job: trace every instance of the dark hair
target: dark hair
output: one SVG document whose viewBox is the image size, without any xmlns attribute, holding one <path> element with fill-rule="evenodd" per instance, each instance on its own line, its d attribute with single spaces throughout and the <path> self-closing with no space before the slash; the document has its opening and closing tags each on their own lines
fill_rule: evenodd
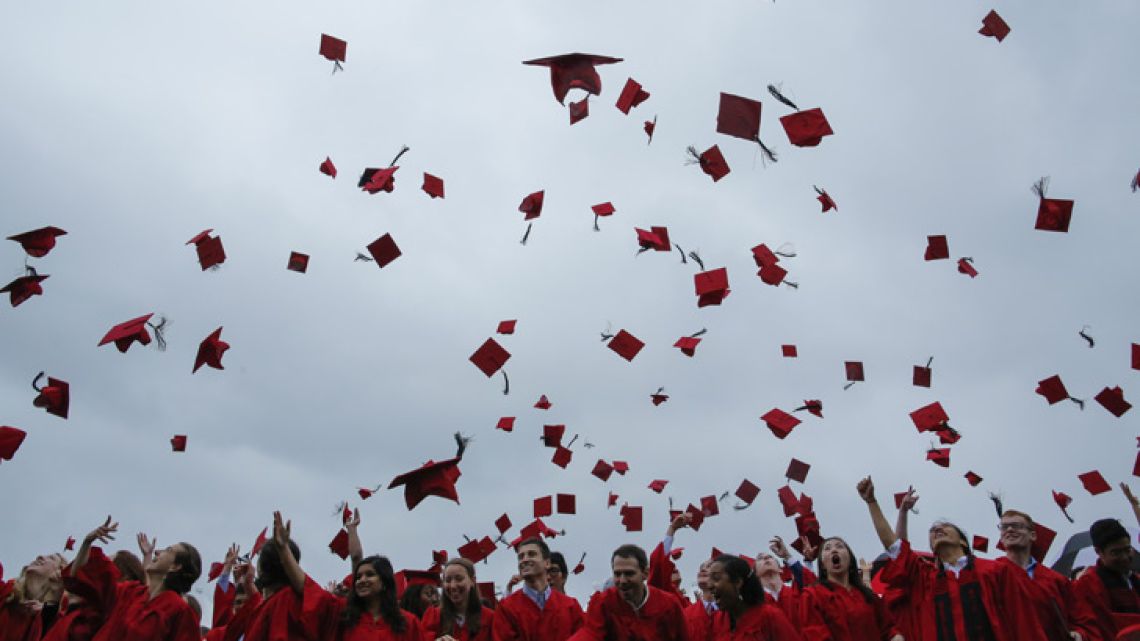
<svg viewBox="0 0 1140 641">
<path fill-rule="evenodd" d="M 199 601 L 193 595 L 187 594 L 184 597 L 187 604 L 194 613 L 200 622 L 202 615 L 202 607 Z"/>
<path fill-rule="evenodd" d="M 522 547 L 529 545 L 537 545 L 541 552 L 542 559 L 551 559 L 551 552 L 548 545 L 539 537 L 531 537 L 521 541 L 515 547 L 516 554 Z"/>
<path fill-rule="evenodd" d="M 1111 544 L 1122 539 L 1130 539 L 1131 537 L 1125 528 L 1115 519 L 1110 518 L 1099 520 L 1093 523 L 1089 530 L 1090 537 L 1095 550 L 1099 551 Z"/>
<path fill-rule="evenodd" d="M 368 565 L 377 573 L 381 584 L 381 589 L 378 595 L 381 617 L 394 632 L 400 633 L 404 632 L 407 624 L 406 620 L 397 602 L 396 595 L 396 585 L 392 565 L 386 557 L 374 555 L 362 559 L 353 569 L 354 586 L 356 581 L 356 575 L 361 566 Z M 356 594 L 355 586 L 348 595 L 341 621 L 342 628 L 351 628 L 357 625 L 362 614 L 367 611 L 367 602 Z"/>
<path fill-rule="evenodd" d="M 820 551 L 828 541 L 837 541 L 843 544 L 849 555 L 849 564 L 847 575 L 849 585 L 861 593 L 866 603 L 873 605 L 877 598 L 873 591 L 865 585 L 859 568 L 856 563 L 856 556 L 849 544 L 843 539 L 839 537 L 829 537 L 820 544 Z M 830 590 L 835 590 L 835 583 L 830 581 L 821 553 L 817 561 L 817 571 L 819 578 L 819 584 Z"/>
<path fill-rule="evenodd" d="M 556 551 L 550 552 L 550 561 L 552 566 L 558 566 L 563 576 L 568 576 L 568 566 L 562 553 Z"/>
<path fill-rule="evenodd" d="M 611 566 L 614 559 L 618 557 L 636 560 L 640 570 L 645 571 L 648 567 L 648 558 L 643 548 L 633 544 L 625 544 L 618 547 L 613 553 L 611 557 Z"/>
<path fill-rule="evenodd" d="M 261 589 L 275 589 L 290 583 L 284 569 L 276 541 L 270 540 L 264 544 L 259 553 L 257 568 L 256 586 Z M 290 539 L 287 544 L 295 560 L 299 562 L 301 558 L 301 552 L 296 543 Z"/>
<path fill-rule="evenodd" d="M 463 567 L 472 584 L 467 596 L 466 603 L 462 614 L 464 618 L 464 625 L 467 629 L 469 638 L 474 638 L 479 633 L 481 626 L 481 615 L 483 605 L 478 590 L 474 565 L 468 560 L 461 557 L 450 559 L 444 566 L 445 571 L 448 566 L 457 565 Z M 453 632 L 457 632 L 455 624 L 459 614 L 450 599 L 443 598 L 440 605 L 440 635 L 458 636 Z"/>
<path fill-rule="evenodd" d="M 180 570 L 168 572 L 163 582 L 164 588 L 171 590 L 181 595 L 186 594 L 201 574 L 201 557 L 196 548 L 187 542 L 181 542 L 175 545 L 176 552 L 174 562 L 180 565 Z"/>
<path fill-rule="evenodd" d="M 957 525 L 948 521 L 937 521 L 932 525 L 931 529 L 936 525 L 941 525 L 950 527 L 958 534 L 960 541 L 960 546 L 963 550 L 964 555 L 970 557 L 974 556 L 970 544 L 970 540 L 965 532 Z M 931 552 L 936 552 L 932 548 Z"/>
<path fill-rule="evenodd" d="M 746 607 L 758 606 L 764 602 L 764 592 L 757 576 L 749 564 L 740 557 L 731 555 L 721 555 L 712 561 L 721 564 L 731 581 L 741 581 L 740 598 Z"/>
<path fill-rule="evenodd" d="M 146 580 L 145 570 L 141 561 L 137 556 L 130 552 L 125 550 L 120 550 L 113 555 L 113 562 L 120 574 L 120 581 L 137 581 L 144 584 Z"/>
<path fill-rule="evenodd" d="M 399 605 L 402 609 L 411 613 L 422 620 L 423 615 L 427 608 L 423 602 L 423 593 L 429 586 L 422 584 L 415 584 L 406 587 L 400 600 Z"/>
</svg>

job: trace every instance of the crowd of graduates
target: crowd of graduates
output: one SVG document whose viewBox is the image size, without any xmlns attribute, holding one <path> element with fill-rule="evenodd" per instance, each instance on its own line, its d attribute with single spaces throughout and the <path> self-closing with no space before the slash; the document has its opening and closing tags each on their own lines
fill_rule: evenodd
<svg viewBox="0 0 1140 641">
<path fill-rule="evenodd" d="M 893 527 L 877 503 L 873 481 L 867 476 L 856 488 L 885 551 L 868 567 L 841 537 L 826 537 L 818 547 L 803 543 L 804 561 L 795 560 L 779 536 L 754 558 L 713 552 L 696 575 L 699 594 L 687 596 L 675 564 L 674 538 L 691 523 L 692 514 L 679 513 L 651 553 L 631 543 L 618 546 L 611 555 L 612 576 L 583 606 L 563 590 L 569 573 L 565 560 L 539 536 L 515 543 L 519 573 L 508 581 L 504 597 L 477 581 L 475 564 L 463 557 L 444 559 L 428 571 L 396 571 L 386 556 L 365 555 L 355 514 L 346 524 L 352 573 L 323 587 L 302 570 L 300 549 L 290 537 L 290 523 L 275 512 L 272 534 L 255 553 L 243 557 L 235 544 L 215 572 L 213 624 L 206 627 L 199 603 L 188 593 L 204 569 L 196 547 L 183 541 L 160 550 L 143 534 L 137 535 L 141 557 L 124 550 L 109 556 L 99 545 L 114 541 L 119 526 L 109 517 L 84 538 L 72 560 L 57 554 L 37 557 L 12 580 L 0 583 L 0 641 L 471 641 L 736 641 L 1109 641 L 1140 638 L 1140 575 L 1132 572 L 1134 545 L 1128 530 L 1115 519 L 1098 520 L 1088 529 L 1098 561 L 1065 577 L 1034 558 L 1035 524 L 1030 514 L 1004 509 L 998 525 L 1004 556 L 992 561 L 974 557 L 967 535 L 952 522 L 936 521 L 928 532 L 929 553 L 912 548 L 906 516 L 918 499 L 912 488 L 903 499 Z M 1140 523 L 1140 500 L 1122 483 L 1136 520 Z"/>
</svg>

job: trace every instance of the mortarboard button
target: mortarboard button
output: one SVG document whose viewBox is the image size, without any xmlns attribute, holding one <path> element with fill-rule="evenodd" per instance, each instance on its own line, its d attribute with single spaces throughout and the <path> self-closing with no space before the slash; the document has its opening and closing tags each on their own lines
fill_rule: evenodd
<svg viewBox="0 0 1140 641">
<path fill-rule="evenodd" d="M 224 370 L 221 360 L 224 354 L 230 347 L 228 343 L 221 340 L 220 336 L 223 328 L 220 327 L 203 340 L 200 344 L 192 373 L 196 373 L 202 365 L 207 365 L 215 369 Z"/>
<path fill-rule="evenodd" d="M 208 229 L 195 236 L 186 243 L 188 245 L 195 244 L 198 258 L 202 270 L 204 271 L 219 265 L 225 261 L 226 257 L 223 245 L 220 237 L 211 237 L 210 233 L 214 230 Z"/>
<path fill-rule="evenodd" d="M 968 482 L 972 486 L 977 486 L 982 482 L 983 478 L 974 472 L 969 470 L 964 476 Z"/>
<path fill-rule="evenodd" d="M 390 234 L 385 234 L 368 245 L 367 249 L 373 258 L 379 268 L 383 268 L 403 254 Z"/>
<path fill-rule="evenodd" d="M 927 236 L 927 246 L 924 255 L 924 260 L 928 261 L 935 260 L 945 259 L 949 258 L 948 241 L 946 235 L 934 235 L 932 236 Z"/>
<path fill-rule="evenodd" d="M 443 198 L 445 197 L 443 180 L 424 171 L 422 190 L 432 198 Z"/>
<path fill-rule="evenodd" d="M 806 481 L 806 477 L 810 469 L 810 465 L 797 459 L 793 458 L 790 462 L 785 475 L 786 478 L 803 483 Z"/>
<path fill-rule="evenodd" d="M 648 138 L 648 144 L 650 144 L 652 140 L 654 133 L 656 125 L 656 115 L 653 121 L 644 121 L 643 128 Z"/>
<path fill-rule="evenodd" d="M 38 258 L 46 256 L 56 244 L 56 237 L 68 233 L 58 227 L 48 226 L 8 237 L 8 239 L 20 243 L 29 257 Z"/>
<path fill-rule="evenodd" d="M 735 492 L 735 496 L 745 503 L 745 507 L 751 505 L 760 492 L 760 488 L 745 478 Z M 738 506 L 738 509 L 744 509 Z"/>
<path fill-rule="evenodd" d="M 330 157 L 326 156 L 326 158 L 319 166 L 319 171 L 324 174 L 329 176 L 335 179 L 337 175 L 337 170 L 335 164 L 332 162 Z"/>
<path fill-rule="evenodd" d="M 530 194 L 525 197 L 518 208 L 520 212 L 524 213 L 524 220 L 531 220 L 540 216 L 541 214 L 544 201 L 544 189 Z"/>
<path fill-rule="evenodd" d="M 49 275 L 40 275 L 33 272 L 27 275 L 17 278 L 0 289 L 0 293 L 9 293 L 10 305 L 14 308 L 25 302 L 33 296 L 43 294 L 42 282 L 51 276 Z"/>
<path fill-rule="evenodd" d="M 796 358 L 798 355 L 798 351 L 796 346 L 791 344 L 781 345 L 781 352 L 783 357 L 788 358 Z"/>
<path fill-rule="evenodd" d="M 543 425 L 543 438 L 545 447 L 556 448 L 561 446 L 561 441 L 565 433 L 566 425 Z"/>
<path fill-rule="evenodd" d="M 65 381 L 48 377 L 48 385 L 37 388 L 36 384 L 43 373 L 41 372 L 33 381 L 33 387 L 39 393 L 33 401 L 33 406 L 44 409 L 50 414 L 66 419 L 68 418 L 70 395 L 69 384 Z"/>
<path fill-rule="evenodd" d="M 576 514 L 576 498 L 574 494 L 556 494 L 556 509 L 558 514 Z"/>
<path fill-rule="evenodd" d="M 499 323 L 496 331 L 500 334 L 507 335 L 513 334 L 518 320 L 504 320 Z"/>
<path fill-rule="evenodd" d="M 572 451 L 567 448 L 559 446 L 556 450 L 552 458 L 552 462 L 562 468 L 565 469 L 572 459 Z"/>
<path fill-rule="evenodd" d="M 972 548 L 976 551 L 984 553 L 988 552 L 989 541 L 988 538 L 980 535 L 974 535 L 972 538 Z"/>
<path fill-rule="evenodd" d="M 650 97 L 650 94 L 642 89 L 642 85 L 629 77 L 616 103 L 616 107 L 624 114 L 628 115 L 631 108 L 638 106 Z"/>
<path fill-rule="evenodd" d="M 171 446 L 173 452 L 185 452 L 187 445 L 187 436 L 183 435 L 175 435 L 170 440 Z"/>
<path fill-rule="evenodd" d="M 731 291 L 728 286 L 727 269 L 722 267 L 717 269 L 701 272 L 694 275 L 695 290 L 698 297 L 698 308 L 713 305 L 719 305 L 728 296 Z"/>
<path fill-rule="evenodd" d="M 600 458 L 590 473 L 604 482 L 610 478 L 613 472 L 613 467 Z"/>
<path fill-rule="evenodd" d="M 329 544 L 330 551 L 338 556 L 343 560 L 348 558 L 349 554 L 349 539 L 347 531 L 341 528 Z"/>
<path fill-rule="evenodd" d="M 536 498 L 533 503 L 533 515 L 535 518 L 539 518 L 553 515 L 553 504 L 551 496 L 546 496 L 544 497 Z"/>
<path fill-rule="evenodd" d="M 506 432 L 512 432 L 514 425 L 515 421 L 515 417 L 501 417 L 496 425 L 496 429 L 502 430 Z"/>
<path fill-rule="evenodd" d="M 911 418 L 919 432 L 935 431 L 948 422 L 949 418 L 947 414 L 939 402 L 934 402 L 910 413 Z"/>
<path fill-rule="evenodd" d="M 950 462 L 950 448 L 931 448 L 927 453 L 927 459 L 942 467 L 947 468 Z"/>
<path fill-rule="evenodd" d="M 668 481 L 659 479 L 650 482 L 648 488 L 656 493 L 661 494 L 668 483 Z"/>
<path fill-rule="evenodd" d="M 551 82 L 556 100 L 563 104 L 570 89 L 580 89 L 596 96 L 601 94 L 601 80 L 594 66 L 622 62 L 621 58 L 578 53 L 567 54 L 524 61 L 523 65 L 545 66 L 550 68 Z"/>
<path fill-rule="evenodd" d="M 151 337 L 147 329 L 148 321 L 154 314 L 146 314 L 146 315 L 130 320 L 115 326 L 107 332 L 98 345 L 101 346 L 110 342 L 114 342 L 121 353 L 126 353 L 130 346 L 136 341 L 145 346 L 151 342 Z"/>
<path fill-rule="evenodd" d="M 623 329 L 618 332 L 608 343 L 608 347 L 626 360 L 631 362 L 636 355 L 641 351 L 645 344 L 634 336 Z"/>
<path fill-rule="evenodd" d="M 512 524 L 508 514 L 505 513 L 497 519 L 494 524 L 501 535 L 511 528 Z"/>
<path fill-rule="evenodd" d="M 0 426 L 0 460 L 12 460 L 12 459 L 26 437 L 26 432 L 20 429 L 9 426 Z"/>
<path fill-rule="evenodd" d="M 1131 408 L 1131 404 L 1124 399 L 1122 388 L 1118 386 L 1112 388 L 1106 387 L 1094 397 L 1097 402 L 1116 417 L 1120 417 Z"/>
<path fill-rule="evenodd" d="M 827 192 L 827 191 L 813 185 L 813 187 L 817 193 L 817 199 L 821 205 L 821 213 L 825 213 L 830 210 L 834 210 L 838 211 L 838 207 L 835 201 Z"/>
<path fill-rule="evenodd" d="M 992 37 L 1001 43 L 1011 30 L 1007 23 L 992 9 L 983 19 L 983 25 L 978 33 L 984 36 Z"/>
<path fill-rule="evenodd" d="M 491 377 L 502 368 L 512 355 L 493 339 L 488 338 L 468 359 L 479 368 L 487 377 Z"/>
<path fill-rule="evenodd" d="M 731 171 L 727 163 L 717 145 L 713 145 L 712 147 L 698 154 L 695 147 L 689 146 L 688 151 L 690 158 L 689 164 L 698 164 L 704 173 L 710 176 L 716 183 Z"/>
<path fill-rule="evenodd" d="M 1091 495 L 1098 495 L 1110 491 L 1110 487 L 1099 471 L 1094 470 L 1077 476 L 1085 488 Z"/>
<path fill-rule="evenodd" d="M 801 421 L 795 417 L 775 407 L 760 418 L 762 419 L 777 438 L 782 439 L 786 438 L 791 432 Z"/>
<path fill-rule="evenodd" d="M 552 404 L 545 395 L 541 395 L 539 399 L 534 406 L 536 409 L 547 410 L 552 406 Z"/>
<path fill-rule="evenodd" d="M 290 255 L 287 265 L 287 269 L 293 271 L 301 273 L 305 273 L 310 259 L 309 255 L 293 251 Z"/>
</svg>

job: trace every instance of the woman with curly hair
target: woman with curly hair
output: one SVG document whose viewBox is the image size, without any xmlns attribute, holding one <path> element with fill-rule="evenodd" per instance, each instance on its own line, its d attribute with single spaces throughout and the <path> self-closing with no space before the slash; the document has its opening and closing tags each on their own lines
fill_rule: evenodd
<svg viewBox="0 0 1140 641">
<path fill-rule="evenodd" d="M 425 631 L 425 639 L 440 639 L 444 641 L 487 641 L 491 639 L 491 628 L 494 611 L 483 606 L 477 589 L 475 566 L 465 558 L 455 558 L 446 562 L 443 573 L 443 590 L 444 594 L 440 607 L 428 609 L 423 618 L 423 627 Z"/>
</svg>

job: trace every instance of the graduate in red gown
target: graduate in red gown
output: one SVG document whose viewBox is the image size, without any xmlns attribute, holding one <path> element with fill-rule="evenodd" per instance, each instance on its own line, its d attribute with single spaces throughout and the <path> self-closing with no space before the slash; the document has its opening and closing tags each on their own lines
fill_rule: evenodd
<svg viewBox="0 0 1140 641">
<path fill-rule="evenodd" d="M 791 557 L 783 540 L 776 536 L 770 543 L 771 553 L 761 553 L 756 556 L 755 571 L 766 594 L 766 599 L 781 610 L 792 624 L 797 628 L 806 641 L 824 641 L 830 638 L 830 633 L 816 609 L 812 606 L 810 593 L 805 590 L 805 584 L 814 583 L 818 578 L 798 561 L 789 567 L 793 578 L 791 585 L 785 585 L 783 578 L 783 572 L 778 559 L 786 561 Z"/>
<path fill-rule="evenodd" d="M 252 616 L 257 610 L 262 600 L 253 580 L 253 568 L 248 565 L 234 566 L 239 550 L 235 544 L 227 554 L 219 584 L 215 586 L 215 593 L 213 617 L 214 625 L 205 636 L 205 641 L 237 641 L 244 633 Z M 233 575 L 236 585 L 226 580 L 230 572 L 230 568 L 234 568 Z"/>
<path fill-rule="evenodd" d="M 257 566 L 257 580 L 264 600 L 252 615 L 244 634 L 244 641 L 326 641 L 336 633 L 338 615 L 342 609 L 340 601 L 313 581 L 299 566 L 300 550 L 290 538 L 290 523 L 283 521 L 280 512 L 274 512 L 273 537 L 260 550 Z"/>
<path fill-rule="evenodd" d="M 51 627 L 57 613 L 63 589 L 62 571 L 67 562 L 61 555 L 39 555 L 34 561 L 24 568 L 15 580 L 0 581 L 0 641 L 39 641 L 43 633 Z"/>
<path fill-rule="evenodd" d="M 96 554 L 92 547 L 94 541 L 107 542 L 113 539 L 118 526 L 109 518 L 85 537 L 67 573 L 75 579 L 74 587 L 81 592 L 86 589 L 92 592 L 79 595 L 100 610 L 103 621 L 92 641 L 200 641 L 198 617 L 187 603 L 185 596 L 201 573 L 201 560 L 196 548 L 183 541 L 156 552 L 153 541 L 147 542 L 145 535 L 138 535 L 144 554 L 145 584 L 135 581 L 109 581 L 107 576 L 118 578 L 118 568 L 100 552 Z"/>
<path fill-rule="evenodd" d="M 682 607 L 675 596 L 663 590 L 647 585 L 649 561 L 644 550 L 636 545 L 623 545 L 616 549 L 611 558 L 614 586 L 593 596 L 587 609 L 583 626 L 571 637 L 571 641 L 688 641 Z"/>
<path fill-rule="evenodd" d="M 421 641 L 426 638 L 419 620 L 415 615 L 400 608 L 396 596 L 396 583 L 392 565 L 385 556 L 367 556 L 357 564 L 354 572 L 352 589 L 343 605 L 335 635 L 336 641 Z M 320 639 L 333 639 L 332 635 Z"/>
<path fill-rule="evenodd" d="M 494 615 L 494 611 L 483 606 L 476 584 L 476 575 L 474 565 L 465 558 L 454 558 L 446 562 L 443 572 L 443 596 L 440 607 L 428 609 L 423 618 L 424 640 L 429 641 L 440 639 L 447 641 L 490 641 Z"/>
<path fill-rule="evenodd" d="M 741 557 L 722 555 L 711 562 L 708 568 L 708 580 L 711 591 L 718 605 L 718 611 L 714 618 L 712 634 L 710 638 L 716 641 L 801 641 L 802 637 L 779 608 L 766 601 L 764 591 L 753 569 Z"/>
<path fill-rule="evenodd" d="M 811 597 L 809 605 L 824 623 L 833 641 L 904 641 L 904 637 L 898 632 L 882 600 L 864 584 L 853 553 L 845 541 L 838 537 L 829 537 L 822 542 L 818 559 L 819 567 L 819 583 L 807 589 Z"/>
<path fill-rule="evenodd" d="M 908 593 L 907 607 L 921 639 L 944 641 L 1039 641 L 1045 638 L 1023 580 L 1015 574 L 1016 568 L 974 558 L 965 534 L 954 524 L 936 521 L 929 531 L 930 546 L 936 557 L 936 565 L 923 562 L 911 549 L 909 541 L 897 538 L 875 498 L 873 482 L 869 476 L 858 483 L 856 491 L 867 504 L 875 530 L 891 559 L 882 572 L 882 579 L 890 586 Z"/>
<path fill-rule="evenodd" d="M 709 559 L 700 564 L 697 575 L 697 584 L 700 592 L 696 601 L 685 608 L 684 613 L 686 628 L 690 641 L 707 641 L 712 639 L 714 618 L 718 610 L 718 606 L 708 581 L 708 570 L 713 560 Z"/>
<path fill-rule="evenodd" d="M 1023 571 L 1021 575 L 1027 584 L 1043 628 L 1051 641 L 1067 641 L 1078 638 L 1082 641 L 1105 641 L 1089 608 L 1081 601 L 1074 598 L 1069 579 L 1043 565 L 1031 555 L 1031 549 L 1036 538 L 1035 525 L 1030 515 L 1014 510 L 1006 510 L 1001 514 L 999 527 L 1005 556 L 996 561 L 1000 564 L 1009 564 Z"/>
<path fill-rule="evenodd" d="M 523 587 L 502 600 L 497 607 L 492 628 L 493 641 L 565 641 L 581 626 L 583 617 L 581 607 L 571 598 L 554 590 L 549 586 L 547 577 L 550 555 L 549 547 L 539 538 L 529 538 L 520 542 L 516 548 L 519 574 L 523 580 Z"/>
<path fill-rule="evenodd" d="M 1073 584 L 1073 594 L 1094 616 L 1098 630 L 1105 641 L 1116 639 L 1119 633 L 1140 623 L 1140 575 L 1132 571 L 1134 550 L 1130 534 L 1116 519 L 1103 519 L 1093 523 L 1088 531 L 1098 558 L 1096 565 L 1088 569 Z M 1140 523 L 1140 503 L 1125 484 L 1120 485 L 1132 506 L 1135 515 Z"/>
</svg>

